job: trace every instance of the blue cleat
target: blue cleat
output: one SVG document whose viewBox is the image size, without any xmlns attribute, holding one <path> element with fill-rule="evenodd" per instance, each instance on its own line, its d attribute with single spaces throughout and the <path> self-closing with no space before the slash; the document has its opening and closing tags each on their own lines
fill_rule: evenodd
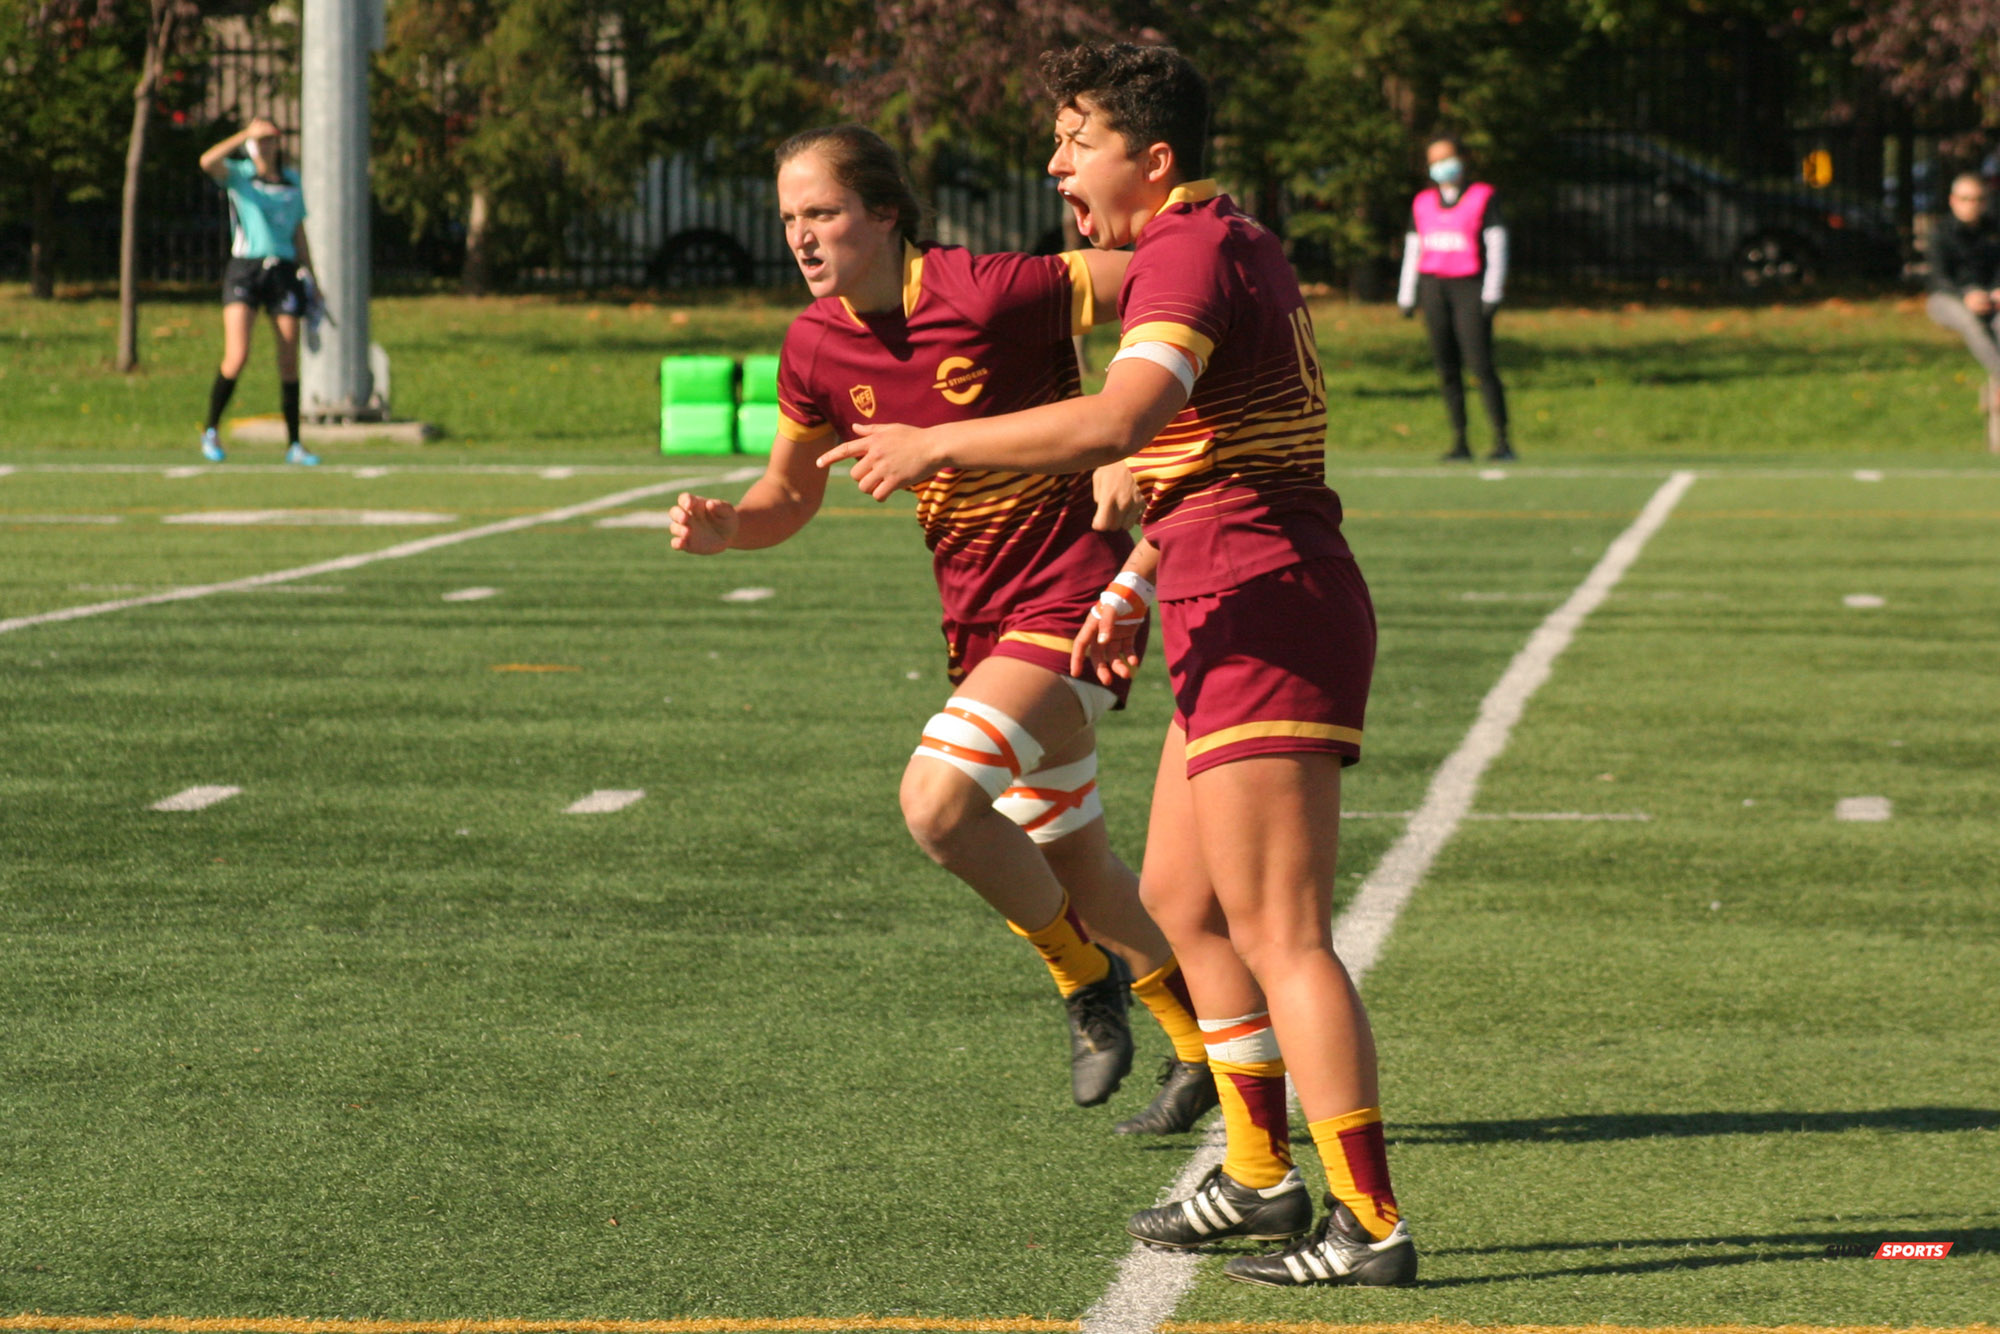
<svg viewBox="0 0 2000 1334">
<path fill-rule="evenodd" d="M 204 429 L 201 439 L 200 450 L 204 458 L 211 462 L 219 463 L 225 460 L 226 454 L 219 442 L 217 431 L 213 427 Z"/>
<path fill-rule="evenodd" d="M 318 456 L 309 452 L 299 442 L 293 442 L 289 447 L 284 460 L 289 464 L 309 467 L 318 465 L 320 461 Z"/>
</svg>

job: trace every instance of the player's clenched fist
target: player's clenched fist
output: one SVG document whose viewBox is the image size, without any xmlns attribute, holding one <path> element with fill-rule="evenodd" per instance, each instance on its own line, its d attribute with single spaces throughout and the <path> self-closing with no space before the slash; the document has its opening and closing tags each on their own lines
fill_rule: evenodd
<svg viewBox="0 0 2000 1334">
<path fill-rule="evenodd" d="M 715 554 L 727 550 L 738 529 L 739 519 L 735 507 L 724 501 L 696 496 L 690 493 L 681 493 L 668 515 L 673 549 L 702 555 Z"/>
</svg>

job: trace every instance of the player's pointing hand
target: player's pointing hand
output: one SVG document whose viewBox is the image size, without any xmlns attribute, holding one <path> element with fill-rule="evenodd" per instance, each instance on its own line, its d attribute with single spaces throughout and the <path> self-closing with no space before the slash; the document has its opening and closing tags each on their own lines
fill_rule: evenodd
<svg viewBox="0 0 2000 1334">
<path fill-rule="evenodd" d="M 668 512 L 671 544 L 674 549 L 702 555 L 717 554 L 727 549 L 738 528 L 739 520 L 735 507 L 726 502 L 681 492 L 676 503 Z"/>
<path fill-rule="evenodd" d="M 847 459 L 855 460 L 851 474 L 861 490 L 880 502 L 898 490 L 908 488 L 934 475 L 943 464 L 932 457 L 930 432 L 898 424 L 862 424 L 855 428 L 860 438 L 845 442 L 822 454 L 817 461 L 822 468 Z"/>
</svg>

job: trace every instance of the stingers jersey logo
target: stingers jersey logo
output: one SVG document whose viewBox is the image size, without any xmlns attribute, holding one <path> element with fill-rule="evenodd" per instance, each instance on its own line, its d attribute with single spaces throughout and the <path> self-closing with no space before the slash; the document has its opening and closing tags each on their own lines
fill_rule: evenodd
<svg viewBox="0 0 2000 1334">
<path fill-rule="evenodd" d="M 850 388 L 850 397 L 857 410 L 865 417 L 872 418 L 875 413 L 877 404 L 873 387 L 868 385 L 858 385 Z"/>
<path fill-rule="evenodd" d="M 953 356 L 939 363 L 934 386 L 948 402 L 961 406 L 969 404 L 979 397 L 990 374 L 990 369 L 978 366 L 969 358 Z"/>
</svg>

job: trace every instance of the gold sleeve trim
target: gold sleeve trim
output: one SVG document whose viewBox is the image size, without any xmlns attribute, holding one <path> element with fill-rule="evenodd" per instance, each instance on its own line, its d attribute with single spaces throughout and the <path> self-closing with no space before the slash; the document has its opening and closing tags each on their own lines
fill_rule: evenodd
<svg viewBox="0 0 2000 1334">
<path fill-rule="evenodd" d="M 1068 251 L 1061 256 L 1067 266 L 1072 289 L 1071 336 L 1079 335 L 1098 322 L 1094 286 L 1088 265 L 1082 251 Z"/>
<path fill-rule="evenodd" d="M 1270 721 L 1249 723 L 1223 729 L 1187 743 L 1184 756 L 1189 760 L 1215 748 L 1241 741 L 1265 737 L 1290 737 L 1306 739 L 1344 741 L 1360 746 L 1363 736 L 1362 730 L 1336 725 L 1294 721 Z"/>
<path fill-rule="evenodd" d="M 1205 363 L 1212 357 L 1215 343 L 1186 325 L 1168 321 L 1152 321 L 1133 326 L 1123 333 L 1120 344 L 1121 349 L 1144 341 L 1161 341 L 1192 352 Z"/>
<path fill-rule="evenodd" d="M 831 423 L 823 422 L 815 426 L 807 426 L 797 422 L 782 412 L 777 415 L 777 431 L 790 441 L 802 443 L 814 440 L 831 433 L 833 428 Z"/>
</svg>

